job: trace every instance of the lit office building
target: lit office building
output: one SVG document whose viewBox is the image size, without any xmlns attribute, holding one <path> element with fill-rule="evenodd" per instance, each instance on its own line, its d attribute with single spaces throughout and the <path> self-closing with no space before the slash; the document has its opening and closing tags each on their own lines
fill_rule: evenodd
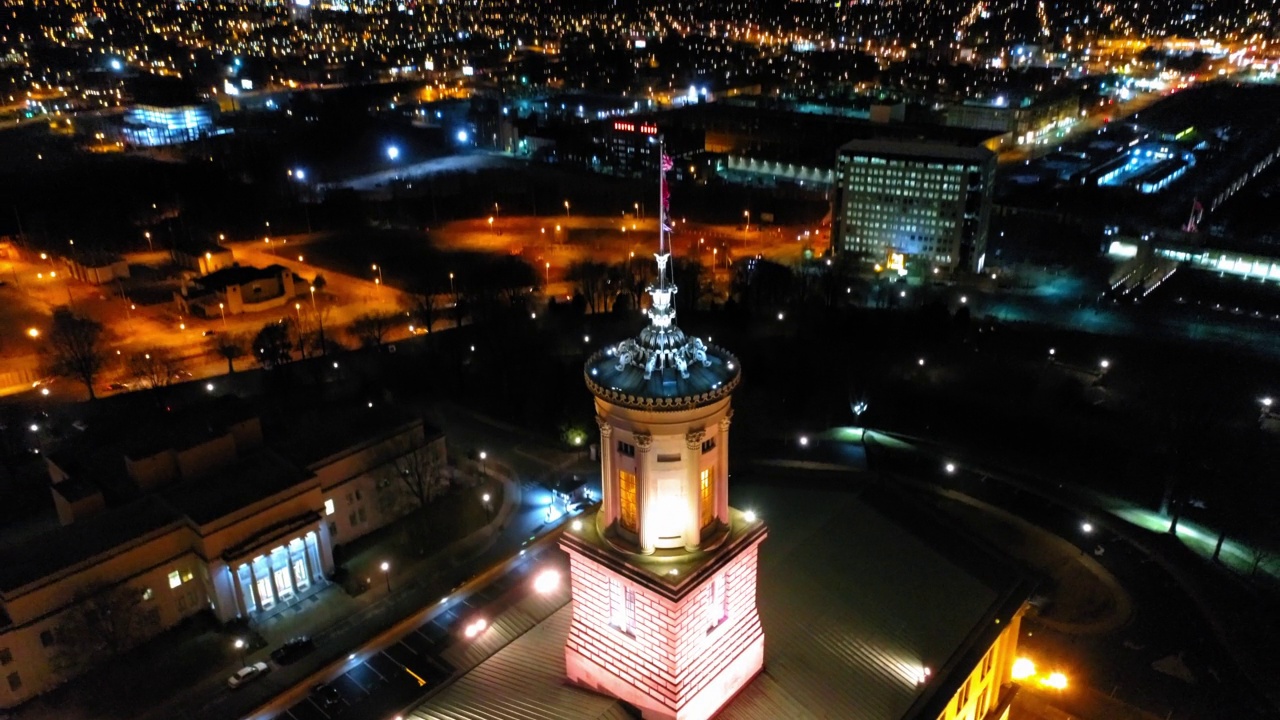
<svg viewBox="0 0 1280 720">
<path fill-rule="evenodd" d="M 146 105 L 137 105 L 126 111 L 123 132 L 126 141 L 136 146 L 153 147 L 188 142 L 214 134 L 213 116 L 210 107 L 199 105 L 166 106 Z"/>
<path fill-rule="evenodd" d="M 892 257 L 946 270 L 981 272 L 984 262 L 997 156 L 985 148 L 947 145 L 938 143 L 879 140 L 856 140 L 841 146 L 837 158 L 835 199 L 832 224 L 833 250 L 862 255 L 869 262 L 881 263 Z"/>
</svg>

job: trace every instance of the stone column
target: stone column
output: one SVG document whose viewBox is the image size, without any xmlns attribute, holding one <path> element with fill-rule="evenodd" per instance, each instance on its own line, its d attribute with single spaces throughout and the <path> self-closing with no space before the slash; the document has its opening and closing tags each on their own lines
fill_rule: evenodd
<svg viewBox="0 0 1280 720">
<path fill-rule="evenodd" d="M 255 564 L 256 558 L 250 558 L 247 564 L 250 572 L 250 585 L 251 593 L 254 599 L 257 612 L 262 612 L 264 609 L 263 601 L 258 586 Z"/>
<path fill-rule="evenodd" d="M 641 553 L 650 555 L 655 549 L 655 520 L 649 517 L 649 503 L 656 490 L 651 487 L 650 454 L 653 443 L 652 435 L 646 432 L 635 432 L 634 438 L 637 451 L 636 462 L 637 507 L 638 515 L 638 534 Z"/>
<path fill-rule="evenodd" d="M 686 550 L 691 552 L 697 549 L 701 540 L 701 484 L 700 479 L 701 449 L 705 434 L 704 429 L 696 429 L 686 433 L 685 441 L 687 450 L 685 459 L 686 479 L 686 519 L 684 524 L 683 537 Z"/>
<path fill-rule="evenodd" d="M 719 423 L 719 436 L 717 440 L 717 456 L 715 484 L 714 493 L 717 519 L 725 525 L 729 525 L 728 487 L 729 465 L 728 461 L 729 453 L 729 429 L 733 412 L 729 409 Z"/>
<path fill-rule="evenodd" d="M 602 529 L 610 527 L 618 519 L 620 511 L 619 503 L 618 482 L 614 469 L 613 454 L 615 450 L 611 439 L 613 427 L 602 417 L 597 415 L 596 420 L 600 433 L 600 450 L 602 497 L 601 508 L 602 520 L 599 524 Z"/>
<path fill-rule="evenodd" d="M 238 569 L 233 571 L 228 567 L 228 572 L 232 578 L 233 593 L 236 603 L 237 617 L 245 617 L 248 615 L 248 610 L 244 596 L 242 581 Z"/>
</svg>

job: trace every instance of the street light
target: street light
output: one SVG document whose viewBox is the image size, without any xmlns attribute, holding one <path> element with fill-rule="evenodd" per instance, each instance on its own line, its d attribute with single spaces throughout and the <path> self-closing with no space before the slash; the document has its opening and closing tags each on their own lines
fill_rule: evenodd
<svg viewBox="0 0 1280 720">
<path fill-rule="evenodd" d="M 371 269 L 378 273 L 377 285 L 380 287 L 384 284 L 383 279 L 382 268 L 377 264 L 373 264 Z"/>
<path fill-rule="evenodd" d="M 1086 521 L 1081 524 L 1081 530 L 1086 534 L 1091 533 L 1094 529 L 1092 524 Z"/>
<path fill-rule="evenodd" d="M 954 474 L 956 470 L 956 466 L 953 462 L 949 462 L 945 464 L 945 469 L 946 473 L 950 474 Z"/>
<path fill-rule="evenodd" d="M 219 305 L 221 315 L 222 325 L 223 329 L 226 330 L 225 307 L 224 303 L 220 302 Z"/>
<path fill-rule="evenodd" d="M 550 264 L 548 260 L 544 265 L 545 273 L 545 285 L 549 286 L 549 272 Z"/>
<path fill-rule="evenodd" d="M 454 286 L 454 282 L 455 276 L 453 272 L 450 272 L 449 275 L 450 288 L 451 294 L 457 295 Z"/>
<path fill-rule="evenodd" d="M 1102 359 L 1100 362 L 1100 366 L 1103 371 L 1107 370 L 1110 366 L 1110 362 L 1106 359 Z"/>
<path fill-rule="evenodd" d="M 30 327 L 27 331 L 28 336 L 34 339 L 40 337 L 40 330 L 34 327 Z"/>
<path fill-rule="evenodd" d="M 484 450 L 479 453 L 480 466 L 481 472 L 482 477 L 487 477 L 485 471 L 485 461 L 487 457 L 487 454 Z"/>
<path fill-rule="evenodd" d="M 319 336 L 321 348 L 321 353 L 324 354 L 325 350 L 325 338 L 322 318 L 318 311 L 316 303 L 316 287 L 312 285 L 309 287 L 310 291 L 311 302 L 313 306 L 313 312 L 315 313 L 318 325 Z"/>
<path fill-rule="evenodd" d="M 482 501 L 486 510 L 487 519 L 491 521 L 492 519 L 491 495 L 487 492 L 482 495 Z"/>
<path fill-rule="evenodd" d="M 398 147 L 393 145 L 387 147 L 386 152 L 388 159 L 392 161 L 396 161 L 400 155 L 400 151 Z"/>
<path fill-rule="evenodd" d="M 750 214 L 749 210 L 744 210 L 743 214 L 746 219 L 746 222 L 744 226 L 744 232 L 749 232 L 750 218 Z"/>
<path fill-rule="evenodd" d="M 247 667 L 246 650 L 247 644 L 242 638 L 237 638 L 234 642 L 234 647 L 239 651 L 242 662 L 242 667 Z"/>
<path fill-rule="evenodd" d="M 152 235 L 150 231 L 145 231 L 144 236 L 148 243 L 149 251 L 153 252 L 154 250 L 152 240 Z"/>
<path fill-rule="evenodd" d="M 561 579 L 560 573 L 554 569 L 548 569 L 541 572 L 536 576 L 533 584 L 534 590 L 540 594 L 549 594 L 559 587 Z"/>
<path fill-rule="evenodd" d="M 566 217 L 570 217 L 570 202 L 566 199 L 563 204 L 566 211 Z"/>
<path fill-rule="evenodd" d="M 388 595 L 391 591 L 391 587 L 390 578 L 389 574 L 390 566 L 389 562 L 385 561 L 381 563 L 380 568 L 383 574 L 386 581 Z"/>
</svg>

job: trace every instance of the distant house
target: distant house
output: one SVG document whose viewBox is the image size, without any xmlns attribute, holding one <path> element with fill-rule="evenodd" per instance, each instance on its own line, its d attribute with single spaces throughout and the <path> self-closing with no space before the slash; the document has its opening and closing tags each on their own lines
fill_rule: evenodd
<svg viewBox="0 0 1280 720">
<path fill-rule="evenodd" d="M 175 300 L 181 313 L 206 318 L 217 318 L 223 310 L 228 315 L 256 312 L 286 306 L 307 285 L 289 269 L 277 264 L 262 268 L 250 267 L 233 264 L 185 283 L 179 292 L 175 292 Z"/>
<path fill-rule="evenodd" d="M 201 275 L 208 275 L 222 269 L 235 265 L 234 255 L 231 250 L 218 245 L 205 245 L 182 246 L 174 248 L 171 252 L 171 256 L 174 263 L 181 268 L 197 272 Z"/>
<path fill-rule="evenodd" d="M 73 255 L 65 258 L 68 269 L 71 275 L 84 282 L 96 285 L 108 284 L 119 279 L 128 279 L 130 275 L 128 262 L 120 256 L 114 253 L 97 251 L 85 252 L 78 251 Z"/>
</svg>

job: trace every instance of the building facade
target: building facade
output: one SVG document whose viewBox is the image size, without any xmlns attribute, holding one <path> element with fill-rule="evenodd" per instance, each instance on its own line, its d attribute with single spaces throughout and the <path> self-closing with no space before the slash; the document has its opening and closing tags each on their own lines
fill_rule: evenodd
<svg viewBox="0 0 1280 720">
<path fill-rule="evenodd" d="M 388 421 L 363 429 L 352 423 L 346 426 L 348 447 L 311 443 L 325 449 L 307 452 L 283 442 L 278 448 L 264 442 L 258 417 L 242 408 L 193 414 L 190 429 L 178 418 L 168 438 L 123 447 L 77 448 L 46 458 L 61 527 L 0 551 L 0 709 L 15 706 L 206 609 L 221 623 L 241 619 L 252 623 L 303 600 L 327 584 L 334 571 L 333 548 L 395 520 L 413 508 L 397 475 L 418 459 L 443 473 L 446 460 L 444 435 L 415 419 Z M 134 434 L 143 439 L 157 436 L 142 426 Z M 110 625 L 100 622 L 106 610 L 117 619 Z"/>
<path fill-rule="evenodd" d="M 868 262 L 882 263 L 894 255 L 904 256 L 906 262 L 922 262 L 933 267 L 953 271 L 981 272 L 984 264 L 997 156 L 985 148 L 953 146 L 939 143 L 859 140 L 845 144 L 838 153 L 835 182 L 836 186 L 832 217 L 833 250 L 861 255 Z"/>
<path fill-rule="evenodd" d="M 571 681 L 639 707 L 643 717 L 698 720 L 711 717 L 763 669 L 764 637 L 756 607 L 756 578 L 759 547 L 767 535 L 762 522 L 728 506 L 728 436 L 731 416 L 730 397 L 742 374 L 735 356 L 683 333 L 676 325 L 666 232 L 667 191 L 663 172 L 657 283 L 650 287 L 650 324 L 637 337 L 599 351 L 586 362 L 585 379 L 594 397 L 601 441 L 602 505 L 562 536 L 561 547 L 569 554 L 572 595 L 572 622 L 565 650 L 566 672 Z"/>
</svg>

